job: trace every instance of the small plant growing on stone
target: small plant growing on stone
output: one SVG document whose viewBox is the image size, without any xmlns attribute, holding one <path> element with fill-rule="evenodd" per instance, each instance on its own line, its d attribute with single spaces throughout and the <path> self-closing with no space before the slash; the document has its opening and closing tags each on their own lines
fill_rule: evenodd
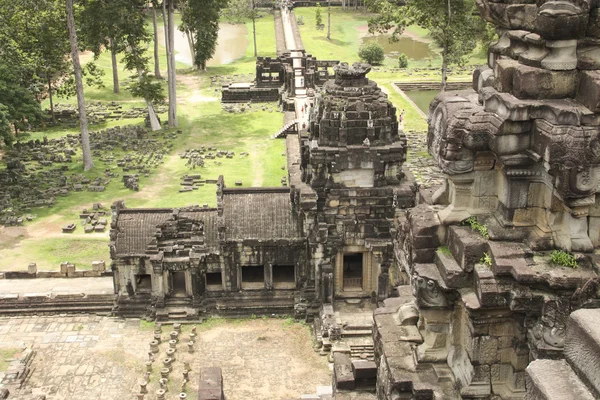
<svg viewBox="0 0 600 400">
<path fill-rule="evenodd" d="M 398 60 L 399 68 L 407 68 L 408 66 L 408 58 L 405 53 L 400 53 Z"/>
<path fill-rule="evenodd" d="M 439 247 L 438 247 L 437 251 L 442 254 L 448 255 L 452 254 L 451 253 L 450 249 L 446 246 L 441 246 Z"/>
<path fill-rule="evenodd" d="M 491 266 L 492 264 L 492 260 L 490 255 L 486 252 L 481 258 L 479 261 L 480 263 L 485 265 L 487 266 Z"/>
<path fill-rule="evenodd" d="M 551 262 L 554 264 L 567 267 L 576 268 L 578 267 L 578 262 L 575 256 L 569 253 L 562 250 L 554 250 L 551 254 Z"/>
<path fill-rule="evenodd" d="M 472 228 L 471 229 L 477 232 L 486 239 L 489 239 L 489 235 L 487 226 L 482 224 L 477 221 L 477 218 L 472 216 L 463 221 L 463 225 L 468 225 Z"/>
</svg>

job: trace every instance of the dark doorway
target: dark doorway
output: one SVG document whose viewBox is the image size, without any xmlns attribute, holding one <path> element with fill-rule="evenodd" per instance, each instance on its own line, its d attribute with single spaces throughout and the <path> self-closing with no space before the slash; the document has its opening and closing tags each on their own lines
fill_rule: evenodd
<svg viewBox="0 0 600 400">
<path fill-rule="evenodd" d="M 363 253 L 349 253 L 343 255 L 343 290 L 362 290 L 363 284 Z"/>
<path fill-rule="evenodd" d="M 291 289 L 295 288 L 295 269 L 294 265 L 273 265 L 272 269 L 273 287 L 275 289 Z"/>
<path fill-rule="evenodd" d="M 135 275 L 136 289 L 136 293 L 151 293 L 152 289 L 151 280 L 151 276 L 148 274 L 141 274 L 139 275 Z"/>
<path fill-rule="evenodd" d="M 264 266 L 242 266 L 242 289 L 264 289 Z"/>
<path fill-rule="evenodd" d="M 207 272 L 206 275 L 206 286 L 208 290 L 221 290 L 223 289 L 222 284 L 222 277 L 221 272 Z"/>
<path fill-rule="evenodd" d="M 181 271 L 172 273 L 173 291 L 173 297 L 187 297 L 186 286 L 185 272 Z"/>
</svg>

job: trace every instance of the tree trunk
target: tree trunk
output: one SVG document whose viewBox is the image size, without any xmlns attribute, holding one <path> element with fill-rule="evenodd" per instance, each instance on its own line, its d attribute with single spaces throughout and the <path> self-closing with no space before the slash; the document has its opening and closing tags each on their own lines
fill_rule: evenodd
<svg viewBox="0 0 600 400">
<path fill-rule="evenodd" d="M 116 53 L 116 46 L 113 39 L 111 37 L 110 41 L 111 49 L 110 48 L 112 65 L 113 81 L 113 92 L 118 94 L 120 90 L 119 85 L 118 67 Z"/>
<path fill-rule="evenodd" d="M 257 48 L 256 29 L 255 21 L 256 19 L 255 8 L 255 4 L 254 0 L 252 0 L 252 16 L 253 30 L 254 50 L 254 56 L 256 59 L 257 55 Z"/>
<path fill-rule="evenodd" d="M 161 129 L 161 126 L 156 113 L 152 104 L 152 102 L 147 99 L 144 99 L 145 102 L 147 107 L 150 125 L 152 131 L 157 131 Z M 142 76 L 142 72 L 139 68 L 137 71 L 138 72 L 138 76 L 141 81 L 143 74 Z"/>
<path fill-rule="evenodd" d="M 151 102 L 147 100 L 145 100 L 147 106 L 149 117 L 152 132 L 153 131 L 157 131 L 161 129 L 161 126 L 156 113 L 153 106 Z"/>
<path fill-rule="evenodd" d="M 50 76 L 49 75 L 47 81 L 48 85 L 48 89 L 49 99 L 50 110 L 52 121 L 55 121 L 55 117 L 53 101 L 52 86 L 52 84 Z"/>
<path fill-rule="evenodd" d="M 442 54 L 442 75 L 441 90 L 443 93 L 446 89 L 447 83 L 447 69 L 448 47 L 448 43 L 447 38 L 448 32 L 451 22 L 451 5 L 450 0 L 447 0 L 447 7 L 448 15 L 445 35 Z"/>
<path fill-rule="evenodd" d="M 170 127 L 178 127 L 178 122 L 176 110 L 176 72 L 174 50 L 174 37 L 175 33 L 174 12 L 174 0 L 170 0 L 168 10 L 168 30 L 169 50 L 168 57 L 170 60 L 170 66 L 168 83 L 169 91 L 168 123 Z"/>
<path fill-rule="evenodd" d="M 163 32 L 164 30 L 165 46 L 168 55 L 169 49 L 168 28 L 167 13 L 166 2 L 169 0 L 163 0 L 162 3 L 162 14 L 164 27 Z M 167 56 L 167 62 L 169 62 L 169 58 Z"/>
<path fill-rule="evenodd" d="M 331 15 L 330 0 L 328 0 L 328 26 L 327 39 L 330 40 L 331 40 Z"/>
<path fill-rule="evenodd" d="M 346 0 L 342 0 L 342 11 L 345 12 L 346 10 Z"/>
<path fill-rule="evenodd" d="M 188 30 L 187 31 L 187 28 L 185 32 L 188 43 L 190 49 L 190 53 L 192 57 L 193 67 L 195 68 L 198 66 L 196 66 L 194 61 L 195 59 L 195 46 L 192 33 Z"/>
<path fill-rule="evenodd" d="M 154 74 L 156 79 L 162 79 L 160 70 L 159 53 L 158 34 L 157 29 L 156 8 L 153 3 L 152 11 L 153 29 L 154 58 L 154 70 L 155 70 Z"/>
<path fill-rule="evenodd" d="M 443 93 L 446 89 L 447 71 L 447 55 L 448 47 L 447 42 L 444 42 L 444 44 L 442 54 L 442 76 L 441 89 L 440 89 Z"/>
<path fill-rule="evenodd" d="M 88 171 L 93 168 L 93 162 L 90 147 L 88 128 L 83 87 L 81 65 L 80 66 L 77 38 L 74 22 L 73 5 L 73 0 L 66 0 L 66 6 L 67 20 L 71 50 L 71 54 L 74 70 L 79 116 L 80 122 L 82 151 L 83 155 L 84 171 Z"/>
</svg>

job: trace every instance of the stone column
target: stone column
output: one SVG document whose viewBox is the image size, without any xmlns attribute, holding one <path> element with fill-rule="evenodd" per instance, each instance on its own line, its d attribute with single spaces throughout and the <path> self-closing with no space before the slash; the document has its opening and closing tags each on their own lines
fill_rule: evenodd
<svg viewBox="0 0 600 400">
<path fill-rule="evenodd" d="M 273 264 L 271 263 L 266 263 L 264 269 L 264 275 L 265 287 L 268 291 L 273 289 Z"/>
</svg>

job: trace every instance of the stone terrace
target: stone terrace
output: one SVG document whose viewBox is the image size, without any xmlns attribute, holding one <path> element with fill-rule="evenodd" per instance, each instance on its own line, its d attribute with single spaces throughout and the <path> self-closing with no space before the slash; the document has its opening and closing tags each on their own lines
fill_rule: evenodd
<svg viewBox="0 0 600 400">
<path fill-rule="evenodd" d="M 11 398 L 25 400 L 39 394 L 46 394 L 47 400 L 94 399 L 132 399 L 139 389 L 138 383 L 144 376 L 144 363 L 148 360 L 149 343 L 153 337 L 152 327 L 140 328 L 140 320 L 127 320 L 93 316 L 0 318 L 0 347 L 32 346 L 36 352 L 31 367 L 33 372 L 21 393 Z M 280 399 L 299 398 L 302 393 L 313 393 L 317 385 L 327 385 L 331 379 L 325 358 L 320 357 L 312 350 L 309 330 L 297 324 L 288 325 L 284 320 L 260 320 L 221 322 L 198 326 L 198 334 L 195 354 L 187 353 L 184 339 L 178 347 L 177 362 L 189 361 L 192 369 L 187 393 L 197 391 L 198 373 L 201 367 L 218 366 L 223 369 L 225 393 L 228 400 L 259 398 Z M 148 386 L 149 398 L 153 398 L 157 385 L 155 372 Z M 163 325 L 163 339 L 167 338 L 172 327 Z M 180 389 L 173 387 L 166 398 L 174 398 Z M 184 326 L 182 337 L 188 337 L 190 326 Z M 156 360 L 153 367 L 158 372 L 160 362 Z M 181 375 L 176 366 L 172 375 Z"/>
</svg>

